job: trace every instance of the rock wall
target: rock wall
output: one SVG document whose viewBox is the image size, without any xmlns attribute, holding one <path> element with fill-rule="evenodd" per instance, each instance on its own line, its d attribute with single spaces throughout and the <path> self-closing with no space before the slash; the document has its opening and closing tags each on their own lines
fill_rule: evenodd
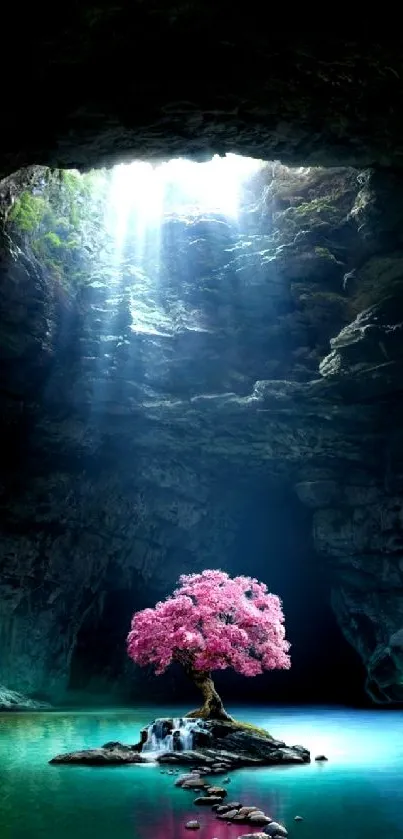
<svg viewBox="0 0 403 839">
<path fill-rule="evenodd" d="M 366 174 L 352 213 L 367 244 L 355 268 L 345 280 L 351 285 L 354 305 L 358 310 L 372 303 L 330 341 L 331 351 L 320 364 L 320 371 L 325 381 L 336 387 L 344 402 L 352 407 L 356 416 L 362 415 L 370 435 L 364 442 L 358 470 L 349 468 L 340 475 L 338 468 L 328 470 L 320 478 L 296 488 L 301 498 L 315 509 L 313 522 L 316 547 L 332 568 L 334 583 L 332 604 L 345 635 L 360 653 L 367 670 L 367 691 L 376 702 L 401 702 L 403 698 L 401 630 L 403 618 L 402 583 L 402 422 L 401 384 L 402 380 L 402 233 L 400 200 L 401 180 L 393 175 Z"/>
<path fill-rule="evenodd" d="M 133 245 L 112 281 L 96 274 L 73 294 L 60 287 L 33 255 L 4 238 L 1 269 L 2 425 L 5 459 L 0 503 L 2 516 L 0 626 L 3 653 L 0 668 L 0 682 L 33 695 L 52 697 L 80 684 L 89 646 L 95 670 L 112 683 L 122 676 L 123 625 L 114 625 L 112 604 L 120 603 L 124 616 L 168 590 L 179 573 L 209 566 L 231 567 L 231 556 L 238 537 L 240 500 L 254 488 L 293 488 L 301 502 L 312 510 L 315 545 L 332 578 L 333 606 L 344 633 L 361 655 L 368 672 L 368 689 L 376 701 L 400 701 L 401 559 L 400 397 L 401 347 L 400 265 L 402 255 L 399 176 L 349 170 L 294 170 L 268 165 L 246 194 L 239 226 L 215 215 L 166 219 L 160 232 L 160 261 L 156 268 L 152 245 L 140 261 Z M 105 660 L 97 660 L 97 638 L 104 639 Z"/>
</svg>

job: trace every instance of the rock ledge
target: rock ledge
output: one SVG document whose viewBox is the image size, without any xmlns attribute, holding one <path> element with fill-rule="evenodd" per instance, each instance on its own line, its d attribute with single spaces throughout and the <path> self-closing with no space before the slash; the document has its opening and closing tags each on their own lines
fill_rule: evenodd
<svg viewBox="0 0 403 839">
<path fill-rule="evenodd" d="M 225 773 L 238 767 L 289 764 L 301 764 L 310 762 L 310 752 L 301 745 L 288 746 L 283 742 L 253 730 L 246 730 L 231 723 L 208 721 L 204 725 L 209 741 L 208 745 L 190 750 L 166 751 L 152 755 L 158 763 L 172 766 L 181 765 L 203 767 L 214 772 L 220 767 L 219 771 Z M 152 753 L 140 754 L 142 743 L 128 746 L 117 742 L 110 742 L 97 749 L 82 750 L 59 755 L 50 760 L 50 764 L 112 765 L 149 762 Z"/>
</svg>

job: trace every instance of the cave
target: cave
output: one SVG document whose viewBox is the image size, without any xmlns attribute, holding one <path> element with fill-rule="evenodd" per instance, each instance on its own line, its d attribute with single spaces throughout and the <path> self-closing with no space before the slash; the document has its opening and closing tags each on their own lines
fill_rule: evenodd
<svg viewBox="0 0 403 839">
<path fill-rule="evenodd" d="M 400 278 L 401 265 L 400 174 L 373 168 L 292 166 L 229 154 L 202 162 L 179 158 L 163 162 L 135 161 L 83 172 L 31 165 L 4 179 L 2 190 L 3 234 L 2 303 L 2 436 L 5 446 L 2 495 L 2 682 L 5 687 L 53 703 L 123 700 L 157 692 L 174 698 L 189 691 L 185 681 L 164 677 L 157 688 L 127 662 L 124 648 L 131 613 L 167 595 L 180 574 L 218 567 L 239 574 L 245 566 L 280 592 L 294 647 L 293 677 L 277 674 L 257 679 L 248 700 L 372 702 L 394 706 L 401 698 L 400 614 L 401 533 Z M 241 682 L 225 677 L 223 689 L 244 695 Z"/>
<path fill-rule="evenodd" d="M 225 1 L 117 2 L 107 8 L 85 2 L 51 12 L 40 2 L 23 12 L 9 8 L 3 41 L 2 131 L 0 154 L 0 419 L 2 462 L 0 489 L 0 767 L 4 766 L 0 832 L 15 839 L 53 835 L 56 817 L 59 836 L 177 837 L 185 827 L 216 836 L 214 824 L 187 822 L 192 812 L 167 793 L 170 769 L 160 769 L 158 793 L 138 765 L 138 786 L 126 766 L 101 778 L 87 765 L 80 776 L 61 774 L 46 764 L 57 751 L 96 745 L 109 757 L 118 737 L 133 744 L 132 728 L 149 738 L 152 707 L 173 717 L 196 701 L 191 683 L 175 665 L 157 678 L 151 668 L 135 666 L 125 647 L 132 615 L 165 600 L 181 575 L 213 570 L 257 577 L 282 599 L 292 666 L 247 679 L 237 673 L 219 671 L 215 683 L 226 705 L 247 708 L 254 725 L 294 743 L 306 742 L 319 763 L 302 767 L 277 767 L 255 786 L 247 770 L 232 779 L 234 797 L 262 808 L 260 828 L 277 839 L 295 824 L 306 817 L 313 836 L 401 836 L 401 756 L 398 750 L 403 698 L 403 208 L 402 37 L 351 34 L 279 24 L 253 1 L 239 8 Z M 290 746 L 298 762 L 304 747 Z"/>
</svg>

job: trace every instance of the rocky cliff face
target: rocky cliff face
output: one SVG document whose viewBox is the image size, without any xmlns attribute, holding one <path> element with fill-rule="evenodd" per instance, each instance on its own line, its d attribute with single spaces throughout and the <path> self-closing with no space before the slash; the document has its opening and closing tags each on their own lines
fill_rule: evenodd
<svg viewBox="0 0 403 839">
<path fill-rule="evenodd" d="M 0 504 L 2 512 L 0 630 L 3 648 L 0 681 L 14 689 L 51 697 L 79 683 L 89 663 L 110 685 L 123 673 L 123 636 L 134 605 L 144 605 L 169 588 L 179 573 L 210 566 L 231 567 L 231 556 L 239 535 L 239 511 L 243 496 L 260 487 L 291 490 L 312 513 L 312 529 L 318 554 L 332 580 L 332 604 L 344 634 L 359 652 L 368 672 L 368 691 L 377 702 L 402 701 L 402 491 L 403 445 L 401 436 L 402 290 L 401 179 L 396 174 L 360 173 L 350 169 L 291 170 L 268 166 L 249 187 L 239 225 L 216 215 L 167 218 L 160 231 L 160 261 L 156 267 L 152 248 L 141 257 L 130 246 L 113 282 L 94 276 L 72 293 L 56 282 L 34 254 L 4 237 L 1 268 L 2 428 L 5 456 Z"/>
</svg>

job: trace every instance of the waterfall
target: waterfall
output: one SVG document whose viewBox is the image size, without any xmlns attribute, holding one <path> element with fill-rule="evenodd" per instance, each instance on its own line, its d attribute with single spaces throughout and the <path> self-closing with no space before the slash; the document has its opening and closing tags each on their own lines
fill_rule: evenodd
<svg viewBox="0 0 403 839">
<path fill-rule="evenodd" d="M 141 750 L 145 752 L 180 751 L 191 750 L 193 747 L 193 740 L 195 729 L 199 728 L 199 721 L 197 720 L 182 718 L 175 718 L 171 719 L 160 719 L 156 720 L 147 727 L 147 737 Z"/>
</svg>

